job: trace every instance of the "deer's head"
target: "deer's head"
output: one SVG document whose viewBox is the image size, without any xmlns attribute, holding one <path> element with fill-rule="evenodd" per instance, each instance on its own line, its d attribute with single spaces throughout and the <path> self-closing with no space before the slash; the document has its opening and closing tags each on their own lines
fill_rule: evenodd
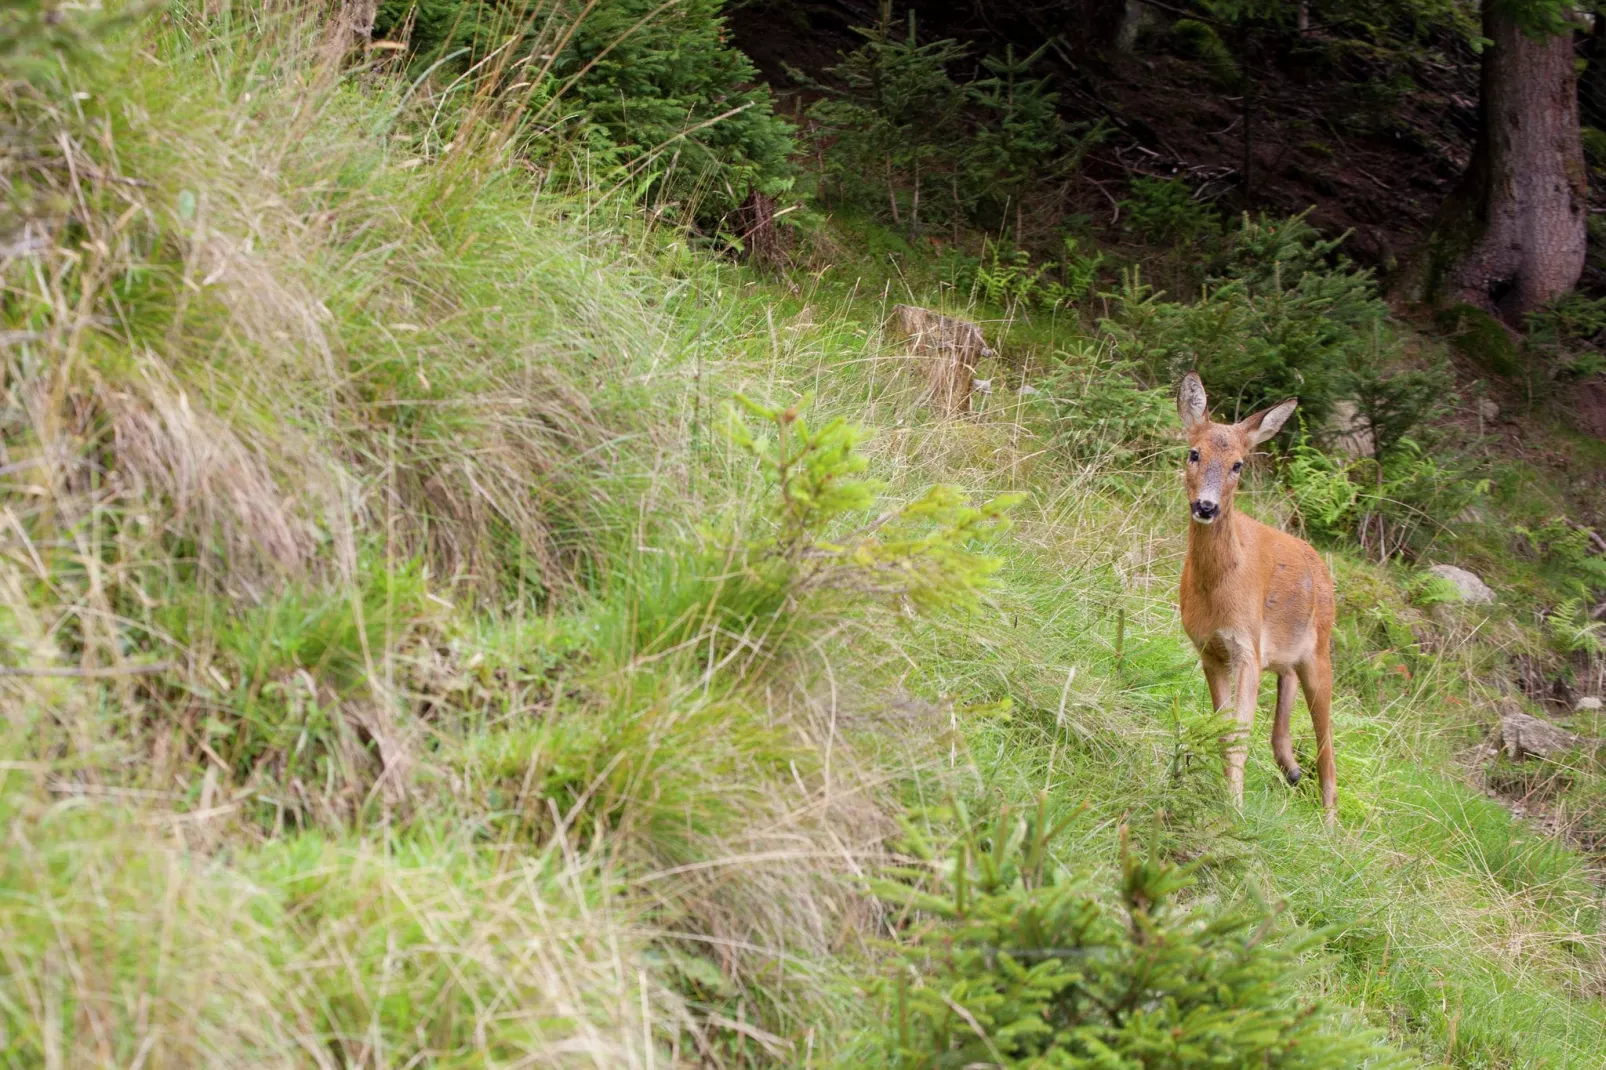
<svg viewBox="0 0 1606 1070">
<path fill-rule="evenodd" d="M 1195 522 L 1208 525 L 1229 512 L 1246 458 L 1254 447 L 1270 439 L 1280 430 L 1296 407 L 1297 399 L 1291 398 L 1233 424 L 1214 423 L 1209 419 L 1206 393 L 1198 375 L 1190 371 L 1181 382 L 1178 395 L 1178 411 L 1188 439 L 1188 450 L 1185 463 L 1185 485 L 1192 518 Z"/>
</svg>

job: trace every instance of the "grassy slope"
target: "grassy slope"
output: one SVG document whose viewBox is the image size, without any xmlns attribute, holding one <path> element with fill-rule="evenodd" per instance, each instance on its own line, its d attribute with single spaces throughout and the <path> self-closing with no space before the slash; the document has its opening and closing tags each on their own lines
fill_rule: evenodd
<svg viewBox="0 0 1606 1070">
<path fill-rule="evenodd" d="M 105 678 L 5 676 L 0 1048 L 12 1064 L 480 1064 L 486 1059 L 615 1066 L 682 1060 L 855 1063 L 874 1017 L 859 994 L 881 918 L 855 882 L 884 859 L 898 815 L 951 835 L 945 804 L 1087 806 L 1062 845 L 1077 868 L 1109 868 L 1121 823 L 1202 864 L 1204 896 L 1269 895 L 1303 926 L 1333 926 L 1332 954 L 1310 984 L 1431 1061 L 1463 1066 L 1598 1066 L 1606 1049 L 1597 899 L 1579 857 L 1525 830 L 1465 784 L 1456 757 L 1480 724 L 1503 619 L 1411 607 L 1403 575 L 1335 556 L 1344 612 L 1338 725 L 1342 831 L 1324 832 L 1310 791 L 1282 788 L 1259 725 L 1244 816 L 1231 817 L 1176 726 L 1205 700 L 1170 604 L 1183 533 L 1170 457 L 1058 450 L 1033 402 L 1001 389 L 973 419 L 933 421 L 898 350 L 879 337 L 886 281 L 845 267 L 799 290 L 758 282 L 586 202 L 540 190 L 540 178 L 451 128 L 452 105 L 332 71 L 317 31 L 287 21 L 206 28 L 174 18 L 70 79 L 90 99 L 39 121 L 72 132 L 76 165 L 31 174 L 51 243 L 4 268 L 7 357 L 0 595 L 5 663 L 114 672 Z M 977 495 L 1025 491 L 991 605 L 919 621 L 864 603 L 801 619 L 786 635 L 721 638 L 691 550 L 699 526 L 750 527 L 761 492 L 751 466 L 715 433 L 715 406 L 737 389 L 781 401 L 814 390 L 818 408 L 878 430 L 868 450 L 892 500 L 950 481 Z M 1034 339 L 1073 349 L 1072 330 Z"/>
</svg>

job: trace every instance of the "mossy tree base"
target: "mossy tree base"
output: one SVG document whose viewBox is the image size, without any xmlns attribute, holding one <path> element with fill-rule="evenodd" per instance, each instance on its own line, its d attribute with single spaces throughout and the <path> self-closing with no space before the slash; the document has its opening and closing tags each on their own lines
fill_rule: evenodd
<svg viewBox="0 0 1606 1070">
<path fill-rule="evenodd" d="M 1460 186 L 1441 209 L 1412 285 L 1415 297 L 1434 303 L 1465 303 L 1493 312 L 1510 324 L 1575 286 L 1585 259 L 1588 186 L 1580 139 L 1574 58 L 1570 32 L 1540 34 L 1497 5 L 1484 5 L 1484 34 L 1491 41 L 1482 64 L 1482 126 L 1475 152 Z"/>
</svg>

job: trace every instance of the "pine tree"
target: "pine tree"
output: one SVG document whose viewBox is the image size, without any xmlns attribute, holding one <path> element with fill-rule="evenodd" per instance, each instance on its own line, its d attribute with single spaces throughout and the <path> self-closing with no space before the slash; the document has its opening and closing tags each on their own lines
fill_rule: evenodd
<svg viewBox="0 0 1606 1070">
<path fill-rule="evenodd" d="M 728 43 L 722 11 L 724 0 L 685 0 L 664 9 L 659 0 L 603 0 L 581 22 L 554 69 L 563 78 L 594 62 L 573 91 L 592 122 L 602 127 L 634 167 L 661 175 L 651 186 L 656 199 L 685 201 L 699 218 L 710 219 L 734 209 L 752 189 L 774 196 L 787 188 L 791 173 L 788 160 L 793 148 L 791 125 L 773 113 L 770 94 L 747 57 Z"/>
<path fill-rule="evenodd" d="M 880 986 L 887 1018 L 884 1046 L 888 1065 L 910 1068 L 982 1066 L 1067 1070 L 1184 1070 L 1208 1067 L 1279 1067 L 1288 1070 L 1347 1070 L 1404 1065 L 1402 1058 L 1367 1031 L 1344 1032 L 1320 1004 L 1299 997 L 1298 984 L 1317 939 L 1288 939 L 1274 910 L 1217 906 L 1188 908 L 1176 902 L 1192 883 L 1188 871 L 1130 849 L 1123 829 L 1120 882 L 1113 903 L 1053 863 L 1046 794 L 1024 819 L 1005 810 L 986 832 L 966 834 L 946 865 L 918 841 L 912 846 L 927 864 L 905 870 L 905 880 L 877 882 L 875 889 L 884 900 L 914 910 L 922 920 L 899 948 L 895 975 Z"/>
<path fill-rule="evenodd" d="M 615 180 L 624 181 L 661 206 L 673 202 L 687 219 L 714 225 L 754 190 L 774 196 L 791 184 L 792 127 L 773 112 L 771 97 L 748 58 L 729 43 L 722 13 L 725 0 L 685 0 L 668 6 L 653 0 L 601 0 L 589 8 L 579 0 L 569 0 L 555 19 L 545 6 L 524 0 L 512 5 L 489 0 L 382 0 L 375 32 L 387 36 L 411 27 L 408 43 L 419 70 L 438 63 L 463 72 L 514 33 L 533 62 L 511 66 L 522 74 L 546 67 L 548 85 L 531 99 L 544 102 L 560 91 L 562 99 L 546 106 L 542 125 L 557 128 L 556 118 L 572 115 L 587 125 L 581 136 L 592 167 L 617 167 Z M 542 52 L 558 43 L 562 46 L 547 67 Z"/>
<path fill-rule="evenodd" d="M 907 225 L 910 235 L 918 233 L 922 192 L 932 186 L 933 163 L 954 156 L 950 149 L 958 132 L 964 90 L 948 75 L 948 65 L 964 57 L 967 51 L 951 38 L 920 44 L 915 14 L 911 9 L 903 38 L 895 36 L 890 3 L 885 0 L 876 26 L 855 28 L 866 42 L 830 71 L 844 86 L 844 93 L 819 102 L 810 113 L 836 141 L 828 161 L 840 192 L 850 199 L 867 199 L 878 184 L 884 190 L 893 223 L 904 225 L 896 188 L 901 178 L 912 186 Z"/>
<path fill-rule="evenodd" d="M 991 76 L 968 85 L 968 94 L 983 117 L 967 157 L 966 184 L 973 197 L 987 197 L 1000 201 L 1000 207 L 1014 216 L 1016 242 L 1022 239 L 1024 204 L 1029 189 L 1058 164 L 1067 139 L 1067 128 L 1058 111 L 1058 94 L 1049 90 L 1050 78 L 1029 78 L 1032 68 L 1048 48 L 1046 44 L 1030 55 L 1018 59 L 1011 45 L 1003 58 L 988 57 L 982 61 Z"/>
</svg>

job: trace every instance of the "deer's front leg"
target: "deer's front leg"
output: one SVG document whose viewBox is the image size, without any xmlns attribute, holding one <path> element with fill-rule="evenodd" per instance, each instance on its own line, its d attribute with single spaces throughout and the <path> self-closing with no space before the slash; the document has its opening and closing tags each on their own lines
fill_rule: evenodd
<svg viewBox="0 0 1606 1070">
<path fill-rule="evenodd" d="M 1201 662 L 1212 699 L 1212 709 L 1219 713 L 1225 713 L 1233 709 L 1235 701 L 1235 694 L 1230 666 L 1225 657 L 1218 655 L 1214 651 L 1206 650 L 1201 657 Z"/>
<path fill-rule="evenodd" d="M 1229 792 L 1234 806 L 1242 808 L 1244 793 L 1244 780 L 1248 741 L 1254 720 L 1259 687 L 1260 669 L 1258 653 L 1252 649 L 1234 648 L 1230 662 L 1230 675 L 1234 698 L 1232 712 L 1238 727 L 1226 738 L 1224 754 Z"/>
</svg>

